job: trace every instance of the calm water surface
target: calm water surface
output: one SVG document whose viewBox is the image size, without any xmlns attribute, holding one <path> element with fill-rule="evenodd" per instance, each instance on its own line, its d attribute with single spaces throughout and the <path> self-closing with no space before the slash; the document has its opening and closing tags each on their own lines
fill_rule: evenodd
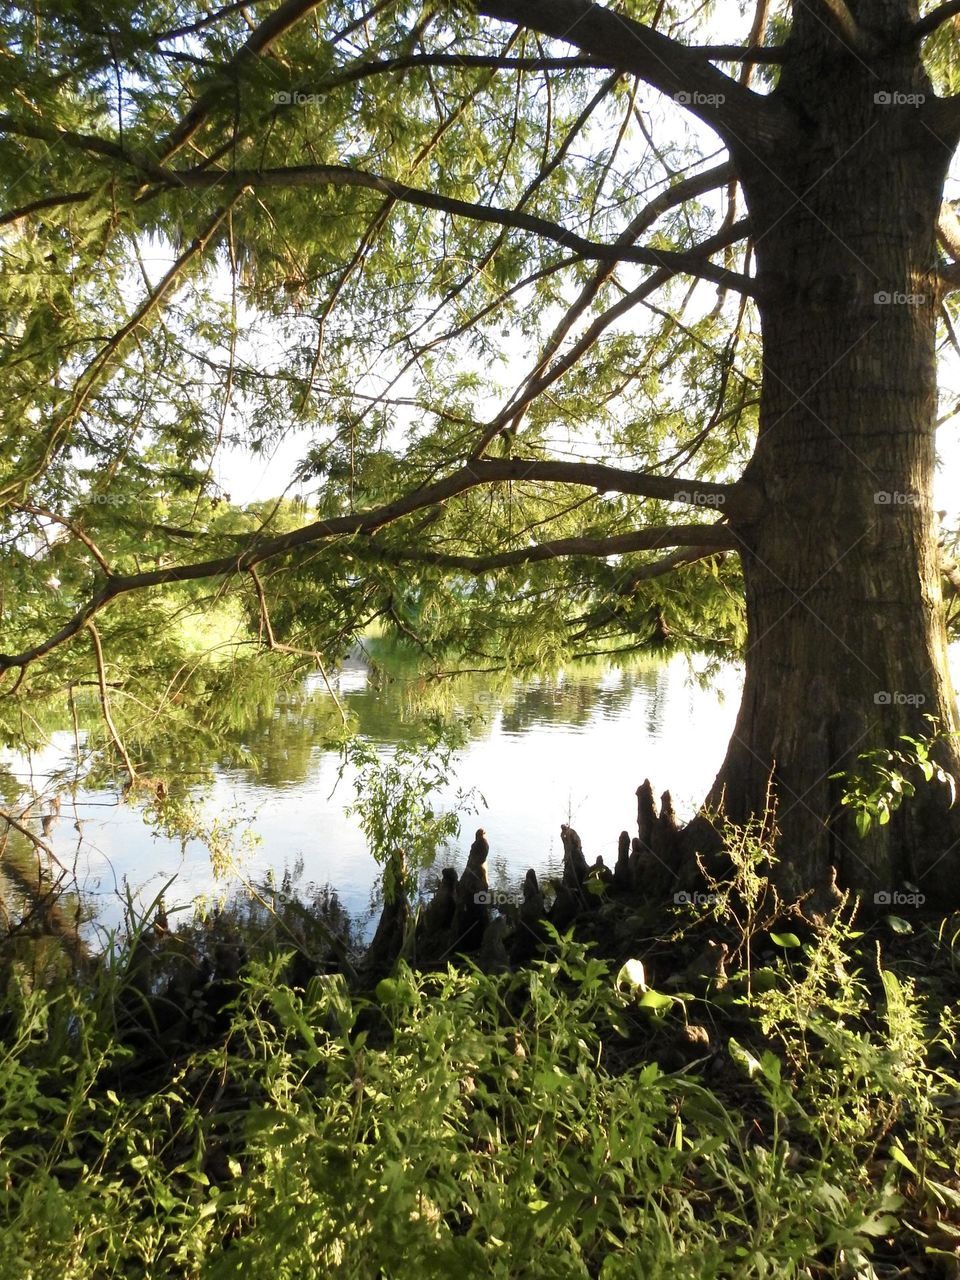
<svg viewBox="0 0 960 1280">
<path fill-rule="evenodd" d="M 485 826 L 490 843 L 490 877 L 493 884 L 512 884 L 530 866 L 549 874 L 561 867 L 560 822 L 573 823 L 591 860 L 600 852 L 612 866 L 619 830 L 634 827 L 636 786 L 649 775 L 657 791 L 670 787 L 680 817 L 691 815 L 715 776 L 736 715 L 742 675 L 729 667 L 709 690 L 691 681 L 688 663 L 677 660 L 656 668 L 571 671 L 556 679 L 532 678 L 493 696 L 479 681 L 456 696 L 460 706 L 482 706 L 486 723 L 460 755 L 453 787 L 477 787 L 488 807 L 463 817 L 461 835 L 440 858 L 461 869 L 476 826 Z M 312 683 L 300 705 L 277 705 L 249 737 L 259 767 L 216 766 L 213 784 L 199 793 L 205 811 L 259 840 L 240 854 L 239 873 L 254 881 L 301 866 L 299 884 L 333 884 L 350 913 L 367 917 L 378 870 L 355 818 L 344 811 L 355 797 L 349 773 L 338 783 L 339 752 L 325 748 L 322 735 L 323 713 L 331 695 Z M 125 887 L 146 903 L 176 874 L 166 902 L 187 907 L 199 896 L 216 897 L 237 880 L 215 878 L 208 849 L 197 840 L 187 844 L 155 834 L 136 807 L 123 804 L 114 792 L 80 790 L 64 806 L 49 839 L 60 859 L 75 869 L 78 883 L 105 928 L 120 922 Z M 339 673 L 336 685 L 340 701 L 358 716 L 361 731 L 387 756 L 412 731 L 397 690 L 376 688 L 367 668 L 357 664 Z M 56 733 L 49 748 L 29 762 L 8 752 L 0 757 L 0 765 L 25 788 L 42 790 L 47 774 L 69 761 L 73 738 Z"/>
</svg>

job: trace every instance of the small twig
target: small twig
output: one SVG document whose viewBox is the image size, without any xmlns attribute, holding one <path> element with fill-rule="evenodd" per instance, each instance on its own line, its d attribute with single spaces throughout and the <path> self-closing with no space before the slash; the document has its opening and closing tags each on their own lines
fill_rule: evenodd
<svg viewBox="0 0 960 1280">
<path fill-rule="evenodd" d="M 266 635 L 268 650 L 295 656 L 308 657 L 314 661 L 320 673 L 326 688 L 336 706 L 344 725 L 348 724 L 348 718 L 340 701 L 328 678 L 319 650 L 310 650 L 288 645 L 277 641 L 274 635 L 266 599 L 261 580 L 254 566 L 250 566 L 248 571 L 253 581 L 258 600 L 260 615 L 260 636 Z"/>
<path fill-rule="evenodd" d="M 123 761 L 132 786 L 137 782 L 137 774 L 111 716 L 102 647 L 98 631 L 92 619 L 88 619 L 86 624 L 91 634 L 95 653 L 101 704 L 104 720 L 112 740 Z"/>
<path fill-rule="evenodd" d="M 68 868 L 60 861 L 47 841 L 32 831 L 4 807 L 0 807 L 0 818 L 26 838 L 37 848 L 43 851 L 63 872 L 68 873 Z"/>
<path fill-rule="evenodd" d="M 50 520 L 61 525 L 86 546 L 108 578 L 112 576 L 112 571 L 108 563 L 91 538 L 71 520 L 46 508 L 25 504 L 16 504 L 13 509 L 42 518 Z"/>
</svg>

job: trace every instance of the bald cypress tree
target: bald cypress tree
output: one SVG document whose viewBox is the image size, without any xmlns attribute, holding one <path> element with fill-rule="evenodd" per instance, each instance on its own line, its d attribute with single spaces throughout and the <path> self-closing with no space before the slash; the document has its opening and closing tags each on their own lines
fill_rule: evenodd
<svg viewBox="0 0 960 1280">
<path fill-rule="evenodd" d="M 761 3 L 732 46 L 703 44 L 697 6 L 552 0 L 354 4 L 291 0 L 203 9 L 161 3 L 4 9 L 0 322 L 4 332 L 0 502 L 5 689 L 21 701 L 83 678 L 137 690 L 171 636 L 171 599 L 198 607 L 203 592 L 235 595 L 259 648 L 332 660 L 375 619 L 441 665 L 551 664 L 581 652 L 686 649 L 745 661 L 744 700 L 709 803 L 743 823 L 775 798 L 783 885 L 809 889 L 831 877 L 869 895 L 911 880 L 939 899 L 957 898 L 960 816 L 936 779 L 861 838 L 834 776 L 938 722 L 937 765 L 960 776 L 943 591 L 944 550 L 932 503 L 940 347 L 953 343 L 960 226 L 943 193 L 960 134 L 955 2 L 920 16 L 911 0 L 798 0 L 788 13 Z M 286 438 L 300 441 L 297 487 L 305 501 L 232 509 L 216 486 L 218 450 L 228 445 L 257 459 Z"/>
</svg>

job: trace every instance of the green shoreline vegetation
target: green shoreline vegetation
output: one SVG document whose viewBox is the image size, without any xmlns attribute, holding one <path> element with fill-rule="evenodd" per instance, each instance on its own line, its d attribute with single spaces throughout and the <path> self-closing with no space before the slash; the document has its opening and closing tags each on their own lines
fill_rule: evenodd
<svg viewBox="0 0 960 1280">
<path fill-rule="evenodd" d="M 564 936 L 545 923 L 542 948 L 530 964 L 488 973 L 470 957 L 420 965 L 412 926 L 390 970 L 370 971 L 332 890 L 297 896 L 289 883 L 267 887 L 172 932 L 160 898 L 96 959 L 56 938 L 12 929 L 0 950 L 4 1008 L 0 1032 L 0 1275 L 34 1280 L 112 1277 L 341 1276 L 361 1280 L 463 1276 L 596 1278 L 811 1277 L 952 1276 L 960 1234 L 960 1071 L 960 917 L 941 920 L 912 903 L 859 928 L 849 899 L 820 921 L 782 903 L 764 873 L 775 860 L 759 826 L 725 832 L 732 879 L 673 907 L 603 890 Z M 428 866 L 457 815 L 435 814 L 429 796 L 452 765 L 454 738 L 437 725 L 425 745 L 400 750 L 392 770 L 375 780 L 368 760 L 356 803 L 385 872 Z"/>
<path fill-rule="evenodd" d="M 582 940 L 551 933 L 544 957 L 516 973 L 485 974 L 468 961 L 421 973 L 402 960 L 387 979 L 353 988 L 332 967 L 307 913 L 279 900 L 246 904 L 173 935 L 144 919 L 128 941 L 79 975 L 56 948 L 9 939 L 4 951 L 5 1012 L 0 1030 L 0 1275 L 32 1280 L 119 1277 L 449 1277 L 803 1277 L 950 1274 L 960 1233 L 960 1099 L 956 1055 L 960 925 L 891 918 L 860 934 L 844 910 L 818 931 L 759 928 L 764 922 L 677 907 L 669 921 L 638 902 L 600 913 Z M 696 960 L 705 943 L 720 938 L 733 963 L 706 976 Z M 336 903 L 320 905 L 335 922 Z"/>
</svg>

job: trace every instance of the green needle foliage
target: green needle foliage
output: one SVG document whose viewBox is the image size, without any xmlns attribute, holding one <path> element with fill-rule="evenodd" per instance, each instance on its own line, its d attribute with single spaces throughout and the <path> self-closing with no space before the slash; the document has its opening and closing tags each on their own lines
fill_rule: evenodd
<svg viewBox="0 0 960 1280">
<path fill-rule="evenodd" d="M 711 188 L 643 215 L 653 195 L 669 193 L 692 156 L 684 129 L 649 147 L 638 122 L 637 83 L 530 34 L 498 31 L 465 7 L 381 6 L 374 16 L 336 0 L 320 5 L 258 3 L 190 16 L 173 3 L 112 6 L 108 34 L 95 10 L 69 4 L 6 7 L 0 17 L 0 178 L 7 194 L 0 227 L 0 600 L 5 654 L 25 654 L 52 637 L 112 579 L 151 575 L 150 584 L 117 594 L 99 618 L 115 725 L 135 764 L 175 728 L 170 705 L 190 706 L 204 735 L 223 732 L 223 670 L 239 700 L 251 653 L 283 646 L 286 666 L 334 663 L 371 624 L 408 640 L 431 666 L 552 667 L 573 653 L 622 648 L 736 654 L 743 632 L 738 566 L 722 551 L 641 585 L 632 575 L 662 553 L 572 555 L 485 572 L 451 569 L 449 557 L 485 558 L 574 537 L 595 543 L 671 519 L 661 501 L 534 477 L 469 489 L 364 532 L 270 554 L 256 583 L 236 557 L 312 521 L 386 505 L 453 470 L 546 358 L 550 395 L 529 395 L 492 435 L 488 458 L 560 456 L 660 471 L 670 456 L 693 478 L 729 480 L 746 457 L 755 421 L 759 347 L 748 319 L 731 342 L 724 335 L 738 305 L 636 313 L 630 326 L 617 324 L 609 308 L 654 268 L 596 261 L 530 229 L 455 215 L 454 200 L 560 223 L 590 240 L 612 239 L 636 215 L 655 225 L 654 245 L 682 252 L 710 230 Z M 91 641 L 85 627 L 29 664 L 0 730 L 11 742 L 30 734 L 18 706 L 37 718 L 95 675 Z M 266 459 L 283 443 L 296 469 L 295 491 L 276 502 L 234 503 L 219 475 Z M 269 181 L 252 186 L 206 184 L 212 166 L 223 171 L 324 168 L 379 175 L 387 187 Z M 571 306 L 597 329 L 568 373 L 554 363 L 581 339 Z M 236 625 L 202 653 L 192 642 L 211 613 Z M 436 209 L 396 197 L 398 183 L 436 193 Z M 218 561 L 226 571 L 177 580 L 186 566 Z M 684 302 L 682 284 L 667 277 L 659 303 Z M 709 523 L 709 506 L 682 518 Z M 716 419 L 717 435 L 690 425 Z M 562 322 L 571 335 L 546 341 Z"/>
</svg>

